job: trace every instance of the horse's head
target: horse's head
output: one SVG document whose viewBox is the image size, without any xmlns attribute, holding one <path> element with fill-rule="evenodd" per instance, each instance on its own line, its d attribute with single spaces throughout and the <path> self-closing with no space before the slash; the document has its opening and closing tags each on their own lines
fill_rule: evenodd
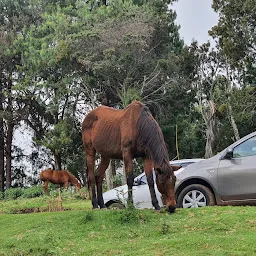
<svg viewBox="0 0 256 256">
<path fill-rule="evenodd" d="M 79 183 L 78 182 L 75 186 L 76 191 L 79 192 L 81 188 L 81 184 Z"/>
<path fill-rule="evenodd" d="M 156 181 L 157 187 L 159 191 L 162 195 L 164 204 L 166 205 L 166 209 L 172 214 L 175 210 L 176 206 L 175 193 L 174 189 L 176 180 L 176 178 L 174 174 L 173 169 L 170 164 L 168 164 L 163 167 L 156 167 L 155 169 L 156 177 Z"/>
</svg>

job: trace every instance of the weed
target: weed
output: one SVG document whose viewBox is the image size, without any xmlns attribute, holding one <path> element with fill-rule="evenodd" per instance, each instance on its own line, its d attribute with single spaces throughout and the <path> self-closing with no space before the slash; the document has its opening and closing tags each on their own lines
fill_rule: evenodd
<svg viewBox="0 0 256 256">
<path fill-rule="evenodd" d="M 140 223 L 141 224 L 146 222 L 146 217 L 138 210 L 134 208 L 129 208 L 120 212 L 120 214 L 119 221 L 123 224 L 136 224 Z"/>
<path fill-rule="evenodd" d="M 170 225 L 166 222 L 163 222 L 161 226 L 161 230 L 160 233 L 164 235 L 169 233 L 170 229 Z"/>
<path fill-rule="evenodd" d="M 93 216 L 92 211 L 88 211 L 88 213 L 87 211 L 85 215 L 84 222 L 87 223 L 93 221 Z"/>
</svg>

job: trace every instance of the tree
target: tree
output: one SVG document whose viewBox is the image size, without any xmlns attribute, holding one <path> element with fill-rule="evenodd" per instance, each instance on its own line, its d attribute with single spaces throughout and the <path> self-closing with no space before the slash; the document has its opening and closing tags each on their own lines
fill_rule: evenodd
<svg viewBox="0 0 256 256">
<path fill-rule="evenodd" d="M 3 168 L 6 167 L 6 188 L 11 187 L 12 165 L 12 146 L 13 134 L 15 127 L 23 117 L 25 106 L 17 104 L 17 97 L 15 87 L 20 76 L 18 69 L 20 62 L 20 55 L 18 49 L 14 46 L 14 41 L 18 34 L 21 33 L 23 26 L 27 25 L 29 20 L 35 18 L 32 14 L 34 10 L 34 6 L 27 3 L 27 1 L 20 1 L 16 0 L 8 1 L 4 0 L 0 2 L 0 25 L 1 43 L 0 66 L 0 83 L 1 81 L 0 89 L 1 96 L 0 105 L 0 118 L 1 130 L 0 138 L 2 146 L 0 151 L 1 165 L 0 169 L 1 183 L 1 190 L 3 190 L 3 178 L 4 172 Z M 3 145 L 5 145 L 5 158 L 3 158 Z M 4 165 L 4 160 L 6 160 Z"/>
<path fill-rule="evenodd" d="M 256 7 L 254 1 L 248 0 L 213 0 L 213 8 L 219 15 L 219 20 L 218 24 L 211 29 L 210 34 L 211 35 L 218 40 L 218 44 L 230 61 L 231 67 L 237 68 L 243 72 L 243 79 L 238 82 L 248 83 L 254 85 L 255 85 L 256 65 L 256 40 L 255 33 Z"/>
</svg>

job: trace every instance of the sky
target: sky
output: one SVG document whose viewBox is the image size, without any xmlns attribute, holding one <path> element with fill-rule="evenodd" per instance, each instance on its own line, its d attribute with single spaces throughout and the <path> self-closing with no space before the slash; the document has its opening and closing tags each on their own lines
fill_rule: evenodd
<svg viewBox="0 0 256 256">
<path fill-rule="evenodd" d="M 205 43 L 208 40 L 213 42 L 208 35 L 208 30 L 210 30 L 213 26 L 217 24 L 218 19 L 218 15 L 214 12 L 212 8 L 211 9 L 212 0 L 180 0 L 172 5 L 172 9 L 176 10 L 177 16 L 177 24 L 182 25 L 179 31 L 181 37 L 188 46 L 194 38 L 201 44 Z"/>
</svg>

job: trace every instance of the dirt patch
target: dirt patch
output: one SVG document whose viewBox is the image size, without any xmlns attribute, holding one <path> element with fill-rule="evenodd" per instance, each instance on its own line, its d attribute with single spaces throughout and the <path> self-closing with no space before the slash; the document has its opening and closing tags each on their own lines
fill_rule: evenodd
<svg viewBox="0 0 256 256">
<path fill-rule="evenodd" d="M 14 214 L 26 214 L 33 213 L 48 212 L 54 212 L 52 211 L 53 210 L 49 211 L 48 208 L 27 208 L 23 209 L 13 209 L 11 213 Z M 63 208 L 63 211 L 67 211 L 72 209 L 71 208 Z"/>
</svg>

